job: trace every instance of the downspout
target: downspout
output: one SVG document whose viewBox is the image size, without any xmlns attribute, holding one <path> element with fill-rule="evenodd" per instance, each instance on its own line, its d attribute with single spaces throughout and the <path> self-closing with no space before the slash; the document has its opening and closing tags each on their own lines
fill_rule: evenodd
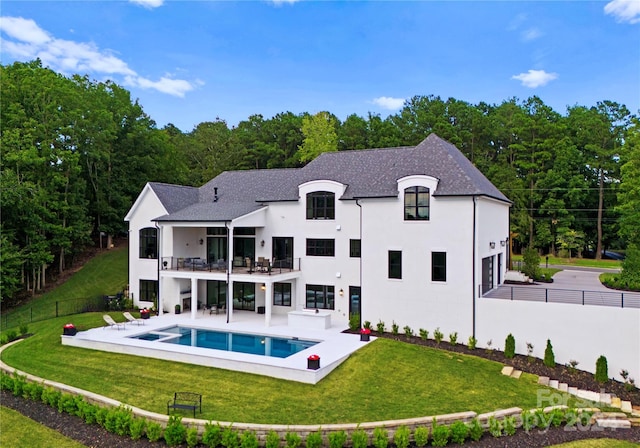
<svg viewBox="0 0 640 448">
<path fill-rule="evenodd" d="M 230 301 L 230 273 L 233 266 L 233 258 L 231 252 L 230 227 L 228 227 L 229 221 L 225 221 L 224 224 L 227 231 L 227 254 L 228 260 L 226 272 L 227 279 L 226 280 L 226 304 L 225 308 L 226 312 L 226 323 L 229 324 L 229 318 L 230 314 L 229 305 L 233 305 L 233 300 Z"/>
<path fill-rule="evenodd" d="M 476 339 L 476 217 L 477 197 L 473 195 L 473 222 L 472 263 L 472 291 L 473 295 L 472 320 L 472 336 Z"/>
<path fill-rule="evenodd" d="M 355 202 L 359 209 L 359 228 L 360 248 L 359 271 L 359 277 L 360 295 L 359 299 L 360 313 L 360 326 L 362 326 L 362 295 L 363 297 L 362 290 L 363 286 L 362 279 L 362 246 L 363 248 L 362 239 L 362 207 L 360 203 L 359 204 L 359 199 L 356 198 Z M 352 299 L 349 297 L 349 301 Z"/>
<path fill-rule="evenodd" d="M 156 228 L 158 237 L 157 242 L 158 247 L 157 248 L 158 253 L 157 254 L 157 272 L 158 290 L 158 294 L 157 298 L 158 302 L 158 315 L 160 315 L 160 308 L 161 310 L 160 301 L 160 297 L 162 297 L 161 292 L 160 269 L 161 258 L 162 250 L 162 239 L 161 234 L 162 236 L 161 228 L 156 221 L 154 224 Z"/>
</svg>

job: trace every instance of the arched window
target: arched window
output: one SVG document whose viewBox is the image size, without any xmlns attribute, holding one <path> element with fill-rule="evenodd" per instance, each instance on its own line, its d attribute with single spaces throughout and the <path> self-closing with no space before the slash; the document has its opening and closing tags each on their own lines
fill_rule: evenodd
<svg viewBox="0 0 640 448">
<path fill-rule="evenodd" d="M 404 189 L 404 220 L 429 220 L 429 213 L 430 193 L 428 188 L 421 186 L 414 186 Z"/>
<path fill-rule="evenodd" d="M 152 227 L 141 229 L 139 233 L 139 257 L 142 258 L 156 259 L 158 251 L 157 236 L 157 229 Z"/>
<path fill-rule="evenodd" d="M 320 191 L 307 194 L 306 211 L 307 209 L 307 219 L 328 219 L 332 220 L 335 219 L 335 196 L 333 192 Z"/>
</svg>

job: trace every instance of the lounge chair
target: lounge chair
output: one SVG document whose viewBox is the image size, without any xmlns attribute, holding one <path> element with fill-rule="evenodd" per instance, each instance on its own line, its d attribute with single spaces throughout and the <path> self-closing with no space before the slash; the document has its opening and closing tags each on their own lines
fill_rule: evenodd
<svg viewBox="0 0 640 448">
<path fill-rule="evenodd" d="M 126 318 L 129 323 L 134 323 L 138 325 L 144 325 L 144 320 L 141 318 L 136 318 L 128 312 L 123 312 L 123 316 Z"/>
<path fill-rule="evenodd" d="M 125 327 L 125 323 L 123 322 L 116 322 L 110 315 L 107 314 L 103 315 L 103 318 L 106 323 L 105 327 L 108 326 L 112 329 L 114 326 L 119 330 L 121 326 L 123 329 L 127 329 Z"/>
</svg>

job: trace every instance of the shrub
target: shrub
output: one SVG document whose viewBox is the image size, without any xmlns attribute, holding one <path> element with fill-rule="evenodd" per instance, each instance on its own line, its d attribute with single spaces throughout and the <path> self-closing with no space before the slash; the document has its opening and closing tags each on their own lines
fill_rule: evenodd
<svg viewBox="0 0 640 448">
<path fill-rule="evenodd" d="M 322 446 L 323 442 L 321 433 L 318 429 L 318 431 L 310 433 L 308 435 L 306 438 L 306 448 L 319 448 Z"/>
<path fill-rule="evenodd" d="M 563 422 L 565 418 L 565 413 L 563 409 L 559 409 L 557 408 L 552 410 L 549 416 L 549 420 L 552 426 L 557 427 L 555 428 L 560 427 Z"/>
<path fill-rule="evenodd" d="M 105 426 L 105 421 L 106 423 L 108 412 L 109 414 L 109 409 L 104 407 L 99 407 L 96 409 L 95 416 L 95 420 L 97 424 L 103 427 Z"/>
<path fill-rule="evenodd" d="M 115 433 L 116 429 L 117 408 L 108 408 L 103 421 L 103 426 L 107 431 L 111 433 Z"/>
<path fill-rule="evenodd" d="M 351 314 L 349 320 L 349 327 L 351 331 L 357 331 L 360 327 L 360 315 L 358 314 Z"/>
<path fill-rule="evenodd" d="M 540 257 L 538 253 L 534 248 L 528 248 L 523 250 L 523 261 L 522 272 L 526 275 L 532 279 L 540 278 Z"/>
<path fill-rule="evenodd" d="M 18 335 L 16 331 L 14 330 L 7 330 L 5 334 L 6 338 L 7 338 L 7 342 L 11 342 L 17 339 L 18 337 Z"/>
<path fill-rule="evenodd" d="M 28 332 L 28 325 L 26 324 L 21 324 L 19 327 L 20 336 L 21 335 L 26 335 Z"/>
<path fill-rule="evenodd" d="M 576 368 L 579 363 L 578 361 L 574 360 L 570 360 L 568 364 L 566 365 L 569 370 L 572 374 L 576 373 Z"/>
<path fill-rule="evenodd" d="M 469 431 L 469 437 L 474 441 L 478 441 L 482 438 L 484 431 L 483 427 L 482 426 L 479 421 L 475 418 L 472 421 L 467 424 Z"/>
<path fill-rule="evenodd" d="M 385 330 L 385 324 L 384 322 L 380 320 L 377 324 L 376 327 L 377 331 L 379 334 L 383 334 Z"/>
<path fill-rule="evenodd" d="M 414 439 L 415 445 L 418 447 L 422 447 L 427 445 L 429 434 L 429 429 L 426 427 L 417 427 L 414 431 Z"/>
<path fill-rule="evenodd" d="M 412 329 L 411 327 L 407 325 L 408 326 L 404 326 L 403 330 L 406 337 L 409 338 L 413 337 L 414 334 Z"/>
<path fill-rule="evenodd" d="M 488 422 L 489 424 L 489 432 L 492 436 L 497 438 L 502 436 L 502 426 L 501 422 L 496 419 L 494 416 L 490 417 Z"/>
<path fill-rule="evenodd" d="M 23 396 L 23 390 L 26 385 L 26 376 L 19 375 L 15 370 L 13 376 L 12 391 L 13 395 L 18 396 Z M 50 404 L 54 407 L 57 407 L 57 398 L 54 404 Z M 60 394 L 58 392 L 58 397 Z"/>
<path fill-rule="evenodd" d="M 285 435 L 285 443 L 287 448 L 296 448 L 301 445 L 302 440 L 300 436 L 295 432 L 287 432 Z"/>
<path fill-rule="evenodd" d="M 228 425 L 230 426 L 224 428 L 222 432 L 222 436 L 221 445 L 227 448 L 238 448 L 240 440 L 238 432 L 234 429 L 233 429 L 232 425 Z"/>
<path fill-rule="evenodd" d="M 513 416 L 506 416 L 503 422 L 504 432 L 505 435 L 510 436 L 514 435 L 516 431 L 516 426 L 515 417 Z"/>
<path fill-rule="evenodd" d="M 451 345 L 455 345 L 457 342 L 458 333 L 456 332 L 452 332 L 454 333 L 450 333 L 449 337 L 449 341 Z"/>
<path fill-rule="evenodd" d="M 471 350 L 475 350 L 475 349 L 477 345 L 477 340 L 474 336 L 470 336 L 468 339 L 468 348 Z"/>
<path fill-rule="evenodd" d="M 532 343 L 528 342 L 526 342 L 527 349 L 527 353 L 528 361 L 530 364 L 533 360 L 533 358 L 532 354 L 534 349 L 534 345 Z"/>
<path fill-rule="evenodd" d="M 206 422 L 204 432 L 202 438 L 202 443 L 210 448 L 214 448 L 218 446 L 221 441 L 221 437 L 222 429 L 218 423 Z"/>
<path fill-rule="evenodd" d="M 259 448 L 259 442 L 257 437 L 254 431 L 247 430 L 242 433 L 240 440 L 240 446 L 243 448 Z"/>
<path fill-rule="evenodd" d="M 537 418 L 535 412 L 531 411 L 524 411 L 521 413 L 522 425 L 523 428 L 527 434 L 530 430 L 534 429 L 537 425 Z"/>
<path fill-rule="evenodd" d="M 46 387 L 42 394 L 42 401 L 52 407 L 57 409 L 57 404 L 62 394 L 51 387 Z"/>
<path fill-rule="evenodd" d="M 186 429 L 182 422 L 182 418 L 175 415 L 171 415 L 165 428 L 164 433 L 164 438 L 168 446 L 174 446 L 182 444 L 186 438 Z"/>
<path fill-rule="evenodd" d="M 434 338 L 437 344 L 441 344 L 440 343 L 443 339 L 444 335 L 443 334 L 438 327 L 435 331 L 434 329 Z"/>
<path fill-rule="evenodd" d="M 394 442 L 397 448 L 408 448 L 410 441 L 410 431 L 408 427 L 404 425 L 401 425 L 394 434 Z"/>
<path fill-rule="evenodd" d="M 130 425 L 130 437 L 134 440 L 139 440 L 144 434 L 147 422 L 145 418 L 134 418 Z"/>
<path fill-rule="evenodd" d="M 547 342 L 545 350 L 544 359 L 544 365 L 551 368 L 555 367 L 555 358 L 553 350 L 553 348 L 549 339 L 547 339 Z"/>
<path fill-rule="evenodd" d="M 132 410 L 123 406 L 120 406 L 115 413 L 115 434 L 122 436 L 129 436 L 130 432 L 130 427 L 133 420 L 133 415 Z"/>
<path fill-rule="evenodd" d="M 469 434 L 469 429 L 465 423 L 460 421 L 455 421 L 457 422 L 452 423 L 450 427 L 451 433 L 451 441 L 455 443 L 462 444 L 464 443 Z"/>
<path fill-rule="evenodd" d="M 79 411 L 80 417 L 84 420 L 86 424 L 92 424 L 97 423 L 97 414 L 100 408 L 96 405 L 91 404 L 83 401 L 80 405 Z"/>
<path fill-rule="evenodd" d="M 157 442 L 162 437 L 163 431 L 162 427 L 159 423 L 151 421 L 147 425 L 146 432 L 148 440 L 151 442 Z"/>
<path fill-rule="evenodd" d="M 266 440 L 266 448 L 276 448 L 280 447 L 281 442 L 278 433 L 273 430 L 271 430 L 267 433 Z"/>
<path fill-rule="evenodd" d="M 427 340 L 429 335 L 429 331 L 422 328 L 419 329 L 419 334 L 421 339 L 426 341 Z"/>
<path fill-rule="evenodd" d="M 399 328 L 398 324 L 394 321 L 392 323 L 392 332 L 393 336 L 397 336 L 399 333 Z"/>
<path fill-rule="evenodd" d="M 347 441 L 347 433 L 343 430 L 332 432 L 328 434 L 329 444 L 329 448 L 343 448 Z"/>
<path fill-rule="evenodd" d="M 62 394 L 59 399 L 57 405 L 57 409 L 59 413 L 65 412 L 71 415 L 76 415 L 77 408 L 76 403 L 73 396 L 69 394 Z"/>
<path fill-rule="evenodd" d="M 351 435 L 352 448 L 367 448 L 369 443 L 368 436 L 364 430 L 360 429 L 356 429 Z"/>
<path fill-rule="evenodd" d="M 8 343 L 8 337 L 7 339 L 6 335 L 1 335 L 0 338 L 0 345 L 4 345 Z"/>
<path fill-rule="evenodd" d="M 371 328 L 371 322 L 367 320 L 363 322 L 363 328 L 371 330 L 372 326 Z"/>
<path fill-rule="evenodd" d="M 442 447 L 447 445 L 449 441 L 451 433 L 449 426 L 445 425 L 438 425 L 434 418 L 432 429 L 432 446 L 438 446 Z"/>
<path fill-rule="evenodd" d="M 506 338 L 505 342 L 505 346 L 504 355 L 507 359 L 511 359 L 514 358 L 515 354 L 515 339 L 512 334 L 509 334 Z"/>
<path fill-rule="evenodd" d="M 381 427 L 375 427 L 373 434 L 373 446 L 376 448 L 387 448 L 388 444 L 388 434 L 387 430 Z"/>
<path fill-rule="evenodd" d="M 600 383 L 606 383 L 608 380 L 608 369 L 607 360 L 605 356 L 601 355 L 596 362 L 596 366 L 595 379 Z"/>
</svg>

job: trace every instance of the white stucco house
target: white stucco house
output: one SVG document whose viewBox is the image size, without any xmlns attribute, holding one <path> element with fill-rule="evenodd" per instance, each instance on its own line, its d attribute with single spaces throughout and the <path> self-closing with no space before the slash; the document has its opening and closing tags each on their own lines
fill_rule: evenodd
<svg viewBox="0 0 640 448">
<path fill-rule="evenodd" d="M 160 313 L 174 313 L 176 305 L 194 317 L 200 309 L 214 307 L 232 321 L 244 313 L 264 314 L 264 324 L 269 326 L 274 315 L 287 315 L 291 319 L 300 314 L 315 314 L 318 324 L 347 325 L 351 314 L 361 315 L 361 321 L 384 322 L 389 329 L 394 321 L 400 327 L 439 329 L 446 334 L 457 330 L 463 338 L 475 334 L 477 301 L 485 291 L 502 283 L 507 267 L 510 201 L 453 145 L 432 134 L 417 146 L 324 153 L 303 168 L 224 172 L 200 188 L 148 182 L 125 218 L 129 223 L 129 289 L 136 306 L 156 307 Z"/>
</svg>

